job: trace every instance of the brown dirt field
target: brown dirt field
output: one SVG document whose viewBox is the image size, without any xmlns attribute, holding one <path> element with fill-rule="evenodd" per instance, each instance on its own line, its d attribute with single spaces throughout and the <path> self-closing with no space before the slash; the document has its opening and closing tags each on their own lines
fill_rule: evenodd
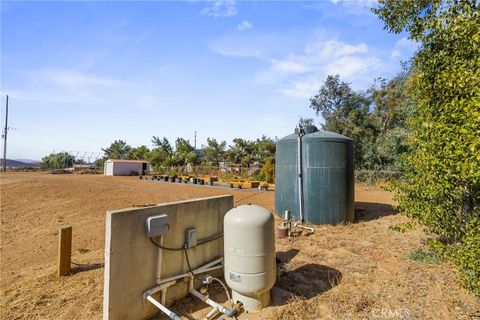
<svg viewBox="0 0 480 320">
<path fill-rule="evenodd" d="M 102 315 L 104 220 L 106 210 L 224 194 L 234 194 L 236 204 L 253 203 L 274 211 L 274 193 L 251 190 L 235 190 L 142 181 L 134 177 L 106 177 L 98 175 L 52 175 L 44 173 L 7 173 L 0 175 L 1 199 L 1 319 L 100 319 Z M 256 316 L 263 318 L 286 319 L 318 319 L 322 318 L 341 319 L 471 319 L 480 313 L 480 301 L 460 287 L 455 267 L 449 263 L 428 264 L 409 259 L 409 254 L 419 248 L 429 236 L 419 227 L 405 233 L 393 231 L 389 227 L 409 220 L 391 210 L 392 194 L 377 188 L 356 186 L 356 204 L 366 209 L 362 212 L 358 223 L 335 226 L 317 226 L 315 234 L 294 239 L 277 239 L 278 256 L 287 267 L 278 285 L 298 296 L 287 305 L 271 307 Z M 72 275 L 58 279 L 55 274 L 58 227 L 68 224 L 73 225 L 73 245 L 72 260 L 77 264 Z M 172 307 L 183 316 L 189 310 L 182 301 Z"/>
</svg>

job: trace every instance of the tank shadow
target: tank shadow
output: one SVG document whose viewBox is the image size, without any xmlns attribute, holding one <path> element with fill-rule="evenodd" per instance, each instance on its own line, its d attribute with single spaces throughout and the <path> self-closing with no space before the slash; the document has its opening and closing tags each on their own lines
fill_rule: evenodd
<svg viewBox="0 0 480 320">
<path fill-rule="evenodd" d="M 392 215 L 397 213 L 395 209 L 391 205 L 387 204 L 378 203 L 364 202 L 355 202 L 355 222 L 369 221 L 378 219 L 385 216 Z"/>
<path fill-rule="evenodd" d="M 299 250 L 297 249 L 291 249 L 285 252 L 281 251 L 278 251 L 276 254 L 277 259 L 277 263 L 287 263 L 295 257 L 299 252 Z"/>
<path fill-rule="evenodd" d="M 288 291 L 300 297 L 308 299 L 327 291 L 338 285 L 342 278 L 342 273 L 335 269 L 327 266 L 316 264 L 306 264 L 294 270 L 285 272 L 286 273 L 281 274 L 277 286 L 284 290 Z"/>
</svg>

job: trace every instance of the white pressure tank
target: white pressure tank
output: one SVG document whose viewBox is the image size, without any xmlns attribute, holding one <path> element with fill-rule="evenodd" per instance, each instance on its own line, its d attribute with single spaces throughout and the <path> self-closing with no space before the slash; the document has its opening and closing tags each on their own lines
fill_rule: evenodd
<svg viewBox="0 0 480 320">
<path fill-rule="evenodd" d="M 262 309 L 270 304 L 270 291 L 276 280 L 276 266 L 274 220 L 272 214 L 262 207 L 248 204 L 236 207 L 227 212 L 224 218 L 224 241 L 225 279 L 228 285 L 232 290 L 232 298 L 234 302 L 241 301 L 246 311 L 250 312 Z"/>
</svg>

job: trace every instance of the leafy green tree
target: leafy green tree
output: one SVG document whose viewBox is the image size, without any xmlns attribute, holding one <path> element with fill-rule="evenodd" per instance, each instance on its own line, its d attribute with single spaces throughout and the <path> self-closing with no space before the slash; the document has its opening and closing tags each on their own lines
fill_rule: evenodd
<svg viewBox="0 0 480 320">
<path fill-rule="evenodd" d="M 131 147 L 125 142 L 127 141 L 119 140 L 115 140 L 110 146 L 106 148 L 101 148 L 104 153 L 106 158 L 109 159 L 126 159 L 128 153 L 131 149 Z"/>
<path fill-rule="evenodd" d="M 173 151 L 172 147 L 170 143 L 166 137 L 163 137 L 161 140 L 159 137 L 155 136 L 153 136 L 151 141 L 154 147 L 154 149 L 162 149 L 167 156 L 171 156 L 173 155 Z"/>
<path fill-rule="evenodd" d="M 98 169 L 102 169 L 106 160 L 106 158 L 104 157 L 103 157 L 96 159 L 94 162 L 94 166 Z"/>
<path fill-rule="evenodd" d="M 357 169 L 380 170 L 400 170 L 400 156 L 409 151 L 406 141 L 409 131 L 406 121 L 407 117 L 412 113 L 413 107 L 411 100 L 405 92 L 406 83 L 409 73 L 408 64 L 402 72 L 391 80 L 377 79 L 367 92 L 355 92 L 348 83 L 341 81 L 338 75 L 334 76 L 328 76 L 324 84 L 316 95 L 311 100 L 311 107 L 325 119 L 324 129 L 342 134 L 354 139 L 354 149 L 355 165 Z"/>
<path fill-rule="evenodd" d="M 226 156 L 229 162 L 233 164 L 240 165 L 244 167 L 249 167 L 253 163 L 254 157 L 254 142 L 240 138 L 234 138 L 233 141 L 233 145 L 228 147 L 230 148 L 226 152 Z"/>
<path fill-rule="evenodd" d="M 173 159 L 173 150 L 171 144 L 165 136 L 161 140 L 159 137 L 153 136 L 151 141 L 154 147 L 150 153 L 149 158 L 151 164 L 157 171 L 163 166 L 171 166 L 175 165 Z"/>
<path fill-rule="evenodd" d="M 371 102 L 365 95 L 355 92 L 348 83 L 341 81 L 339 75 L 329 75 L 316 95 L 310 99 L 311 104 L 310 107 L 315 110 L 316 114 L 321 114 L 325 121 L 324 129 L 330 131 L 342 134 L 354 140 L 354 148 L 355 164 L 357 168 L 363 168 L 374 169 L 374 161 L 367 161 L 373 157 L 375 152 L 372 148 L 378 131 L 369 115 L 369 110 Z"/>
<path fill-rule="evenodd" d="M 404 166 L 405 176 L 397 185 L 397 195 L 400 209 L 409 216 L 421 221 L 432 231 L 446 239 L 449 245 L 441 246 L 459 265 L 468 288 L 480 295 L 480 87 L 479 83 L 480 73 L 480 18 L 478 1 L 455 1 L 451 0 L 435 1 L 405 1 L 383 0 L 374 11 L 385 23 L 385 28 L 396 33 L 408 31 L 411 39 L 421 42 L 421 46 L 413 60 L 412 75 L 407 85 L 416 107 L 413 115 L 409 120 L 412 132 L 408 143 L 412 151 L 405 157 Z"/>
<path fill-rule="evenodd" d="M 407 124 L 407 119 L 413 115 L 414 105 L 406 91 L 406 83 L 410 73 L 409 69 L 406 65 L 404 70 L 394 78 L 388 81 L 384 79 L 377 79 L 373 85 L 368 91 L 368 95 L 372 103 L 369 116 L 375 129 L 376 137 L 372 150 L 371 157 L 367 157 L 375 169 L 401 171 L 401 157 L 409 151 L 407 140 L 410 130 Z"/>
<path fill-rule="evenodd" d="M 81 159 L 75 159 L 74 164 L 87 164 L 85 160 Z"/>
<path fill-rule="evenodd" d="M 75 157 L 67 152 L 59 152 L 57 153 L 52 153 L 42 158 L 42 168 L 46 169 L 50 169 L 63 168 L 72 167 L 75 161 Z"/>
<path fill-rule="evenodd" d="M 143 146 L 131 148 L 128 152 L 126 158 L 132 160 L 149 160 L 151 155 L 151 152 L 146 146 L 142 145 Z"/>
<path fill-rule="evenodd" d="M 175 145 L 175 151 L 173 157 L 173 161 L 176 165 L 180 166 L 184 166 L 188 164 L 195 165 L 199 164 L 199 156 L 195 151 L 193 147 L 188 140 L 181 138 L 177 138 Z"/>
<path fill-rule="evenodd" d="M 222 162 L 224 159 L 226 147 L 226 142 L 221 140 L 220 144 L 216 139 L 207 138 L 207 145 L 202 147 L 203 152 L 205 156 L 204 161 L 205 164 L 209 166 L 218 166 L 220 162 Z"/>
<path fill-rule="evenodd" d="M 302 127 L 314 127 L 317 129 L 319 128 L 315 125 L 314 120 L 313 118 L 306 118 L 300 117 L 298 124 Z"/>
<path fill-rule="evenodd" d="M 269 161 L 271 166 L 275 161 L 276 141 L 264 135 L 260 138 L 262 139 L 257 139 L 254 144 L 254 159 L 262 165 Z"/>
</svg>

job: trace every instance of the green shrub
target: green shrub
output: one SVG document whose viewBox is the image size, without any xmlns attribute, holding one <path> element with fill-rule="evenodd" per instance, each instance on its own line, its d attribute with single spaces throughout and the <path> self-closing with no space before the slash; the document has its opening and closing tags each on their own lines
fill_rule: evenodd
<svg viewBox="0 0 480 320">
<path fill-rule="evenodd" d="M 418 250 L 411 252 L 409 256 L 410 259 L 418 262 L 427 263 L 432 263 L 434 264 L 439 263 L 443 260 L 442 259 L 440 255 L 434 251 L 425 251 L 421 249 L 418 249 Z"/>
<path fill-rule="evenodd" d="M 461 242 L 456 247 L 454 258 L 460 268 L 462 278 L 467 288 L 476 294 L 480 296 L 480 235 L 478 221 L 476 226 L 475 223 L 467 225 L 466 229 L 466 233 Z"/>
<path fill-rule="evenodd" d="M 440 236 L 441 241 L 434 243 L 434 248 L 457 263 L 466 287 L 478 294 L 480 290 L 480 125 L 480 30 L 478 1 L 408 1 L 382 0 L 379 8 L 373 10 L 385 21 L 387 29 L 395 32 L 408 31 L 411 39 L 419 41 L 421 45 L 413 60 L 412 75 L 406 85 L 415 104 L 415 115 L 409 119 L 411 131 L 408 143 L 412 151 L 403 160 L 404 174 L 395 186 L 400 211 L 411 217 L 420 221 L 431 231 Z"/>
</svg>

